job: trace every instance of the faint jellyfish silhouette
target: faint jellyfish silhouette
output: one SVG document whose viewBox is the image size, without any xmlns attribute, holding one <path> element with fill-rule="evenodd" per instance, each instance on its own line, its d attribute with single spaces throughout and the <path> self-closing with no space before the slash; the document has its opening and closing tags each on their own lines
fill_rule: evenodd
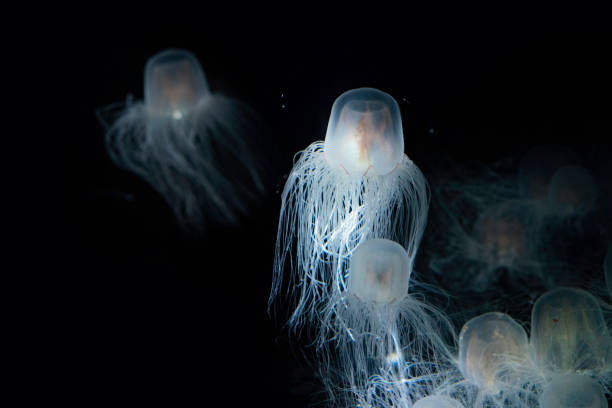
<svg viewBox="0 0 612 408">
<path fill-rule="evenodd" d="M 575 374 L 568 374 L 555 377 L 552 381 L 545 386 L 539 401 L 541 408 L 607 408 L 608 404 L 604 392 L 603 388 L 598 382 L 587 376 Z"/>
<path fill-rule="evenodd" d="M 459 401 L 448 397 L 442 396 L 428 396 L 417 401 L 413 406 L 413 408 L 465 408 Z"/>
<path fill-rule="evenodd" d="M 508 315 L 496 312 L 490 312 L 473 318 L 464 325 L 459 336 L 459 359 L 458 363 L 460 370 L 466 379 L 478 387 L 480 391 L 489 394 L 494 394 L 503 389 L 513 389 L 518 383 L 522 367 L 526 366 L 529 352 L 527 336 L 524 329 Z"/>
<path fill-rule="evenodd" d="M 531 329 L 531 342 L 539 369 L 549 376 L 556 373 L 583 372 L 597 373 L 608 368 L 611 348 L 610 336 L 603 317 L 602 311 L 597 301 L 590 293 L 581 289 L 564 287 L 551 290 L 540 296 L 532 308 Z"/>
<path fill-rule="evenodd" d="M 551 180 L 548 196 L 548 205 L 551 214 L 559 217 L 578 216 L 582 216 L 592 210 L 595 205 L 598 195 L 598 191 L 593 178 L 587 170 L 580 166 L 565 166 L 558 169 L 554 174 Z"/>
<path fill-rule="evenodd" d="M 270 306 L 280 292 L 283 280 L 283 269 L 289 258 L 291 267 L 288 294 L 292 302 L 289 326 L 295 328 L 306 320 L 314 322 L 330 308 L 329 299 L 345 291 L 348 259 L 357 246 L 366 239 L 385 238 L 395 241 L 407 249 L 408 262 L 411 269 L 426 224 L 429 201 L 429 192 L 426 180 L 418 168 L 404 153 L 403 132 L 398 104 L 390 95 L 373 88 L 360 88 L 345 92 L 334 102 L 324 142 L 319 141 L 312 144 L 299 155 L 284 187 L 275 255 L 273 283 L 270 298 Z"/>
<path fill-rule="evenodd" d="M 362 242 L 351 255 L 346 291 L 332 297 L 332 305 L 322 317 L 320 334 L 317 344 L 324 346 L 330 357 L 322 359 L 329 362 L 337 359 L 338 365 L 331 370 L 341 373 L 339 381 L 346 381 L 352 390 L 365 390 L 373 377 L 385 380 L 376 384 L 385 387 L 395 383 L 392 392 L 397 400 L 410 400 L 416 396 L 427 395 L 425 384 L 435 373 L 438 360 L 448 354 L 443 337 L 452 333 L 451 325 L 441 312 L 409 294 L 411 260 L 405 249 L 397 243 L 386 239 L 373 239 Z M 337 383 L 337 378 L 333 377 L 330 381 Z M 388 389 L 384 394 L 389 395 Z"/>
<path fill-rule="evenodd" d="M 533 148 L 524 155 L 519 163 L 518 176 L 518 183 L 521 197 L 538 202 L 544 202 L 548 199 L 550 181 L 553 175 L 560 167 L 577 163 L 577 156 L 568 149 L 559 145 L 541 145 Z"/>
<path fill-rule="evenodd" d="M 99 117 L 106 128 L 106 146 L 110 157 L 115 164 L 137 175 L 146 181 L 165 198 L 183 228 L 196 230 L 201 228 L 206 216 L 229 222 L 236 222 L 240 214 L 246 211 L 245 200 L 263 192 L 263 184 L 260 174 L 261 166 L 247 137 L 256 122 L 253 112 L 244 104 L 227 97 L 211 93 L 203 71 L 196 57 L 186 50 L 169 49 L 152 56 L 146 63 L 144 78 L 144 102 L 129 101 L 118 109 L 116 104 L 99 112 Z"/>
</svg>

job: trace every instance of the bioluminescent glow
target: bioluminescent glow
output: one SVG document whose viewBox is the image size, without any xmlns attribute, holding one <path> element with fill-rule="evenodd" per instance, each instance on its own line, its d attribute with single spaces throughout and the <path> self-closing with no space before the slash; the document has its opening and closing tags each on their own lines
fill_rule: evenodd
<svg viewBox="0 0 612 408">
<path fill-rule="evenodd" d="M 259 174 L 260 165 L 245 137 L 250 130 L 253 114 L 245 105 L 227 97 L 211 93 L 203 71 L 196 57 L 186 50 L 169 49 L 156 54 L 147 61 L 144 78 L 144 102 L 133 102 L 129 100 L 116 117 L 112 117 L 106 133 L 106 146 L 111 159 L 119 166 L 138 175 L 158 191 L 165 199 L 174 212 L 181 225 L 189 229 L 200 229 L 204 218 L 209 216 L 224 221 L 235 222 L 239 214 L 246 211 L 244 199 L 263 191 L 263 184 Z M 243 174 L 241 186 L 233 179 L 236 174 Z M 108 116 L 114 107 L 101 113 Z"/>
<path fill-rule="evenodd" d="M 403 135 L 399 106 L 390 95 L 372 88 L 359 88 L 344 93 L 334 102 L 324 142 L 315 142 L 299 155 L 284 187 L 275 255 L 274 277 L 270 299 L 271 304 L 281 291 L 285 266 L 290 267 L 289 289 L 288 298 L 292 300 L 289 325 L 295 328 L 305 321 L 316 322 L 331 308 L 330 300 L 346 292 L 346 271 L 349 259 L 356 247 L 367 239 L 384 238 L 395 241 L 407 250 L 408 264 L 411 269 L 426 224 L 429 198 L 427 183 L 417 166 L 404 153 Z"/>
<path fill-rule="evenodd" d="M 547 292 L 536 301 L 532 310 L 530 339 L 539 368 L 550 375 L 557 373 L 583 372 L 587 371 L 595 373 L 605 369 L 609 365 L 611 348 L 610 337 L 603 316 L 602 311 L 596 299 L 589 293 L 584 290 L 576 288 L 558 288 Z"/>
</svg>

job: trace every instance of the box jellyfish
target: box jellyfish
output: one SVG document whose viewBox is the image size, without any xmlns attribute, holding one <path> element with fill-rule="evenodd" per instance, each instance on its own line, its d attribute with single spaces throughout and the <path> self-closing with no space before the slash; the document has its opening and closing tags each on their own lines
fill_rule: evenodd
<svg viewBox="0 0 612 408">
<path fill-rule="evenodd" d="M 348 260 L 355 248 L 366 239 L 387 238 L 397 242 L 408 250 L 408 262 L 411 267 L 426 224 L 429 201 L 429 192 L 426 180 L 419 169 L 403 152 L 404 144 L 401 120 L 398 104 L 390 95 L 373 88 L 359 88 L 344 93 L 334 102 L 324 142 L 316 141 L 299 155 L 284 187 L 275 255 L 274 277 L 270 299 L 271 303 L 280 291 L 285 261 L 293 255 L 290 283 L 290 298 L 295 301 L 288 325 L 295 327 L 306 319 L 314 321 L 321 311 L 328 310 L 330 296 L 343 292 L 346 284 L 345 270 Z"/>
<path fill-rule="evenodd" d="M 593 379 L 586 376 L 573 374 L 558 376 L 545 386 L 539 401 L 541 408 L 607 408 L 608 404 L 602 386 Z"/>
<path fill-rule="evenodd" d="M 189 52 L 177 49 L 169 49 L 156 54 L 146 62 L 144 77 L 144 102 L 129 102 L 118 116 L 112 119 L 106 134 L 107 151 L 114 163 L 144 179 L 166 199 L 182 226 L 199 228 L 205 215 L 233 223 L 244 210 L 243 200 L 259 192 L 264 188 L 258 171 L 259 166 L 245 135 L 253 122 L 252 111 L 239 102 L 223 96 L 211 93 L 203 71 L 196 57 Z M 240 177 L 247 188 L 239 187 L 233 177 Z M 223 171 L 230 166 L 232 171 Z"/>
<path fill-rule="evenodd" d="M 413 408 L 465 408 L 459 401 L 443 396 L 428 396 L 417 401 L 413 406 Z"/>
<path fill-rule="evenodd" d="M 519 367 L 527 362 L 528 354 L 528 340 L 524 329 L 507 314 L 495 312 L 490 312 L 473 318 L 464 325 L 459 335 L 459 359 L 458 363 L 460 370 L 466 379 L 478 387 L 480 391 L 489 394 L 494 394 L 505 388 L 512 388 L 515 384 L 520 372 Z"/>
<path fill-rule="evenodd" d="M 551 179 L 548 196 L 548 205 L 551 215 L 562 217 L 575 216 L 580 216 L 586 214 L 594 207 L 598 196 L 598 192 L 593 178 L 587 170 L 580 166 L 565 166 L 560 168 L 556 171 Z"/>
<path fill-rule="evenodd" d="M 585 290 L 574 288 L 558 288 L 547 292 L 536 301 L 532 310 L 531 325 L 531 342 L 539 368 L 546 374 L 587 371 L 595 373 L 605 369 L 608 365 L 611 344 L 609 335 L 600 306 L 595 298 Z"/>
<path fill-rule="evenodd" d="M 440 312 L 409 295 L 411 260 L 405 249 L 397 243 L 386 239 L 372 239 L 361 243 L 355 250 L 350 260 L 346 291 L 333 299 L 333 306 L 322 318 L 322 330 L 330 331 L 320 336 L 320 342 L 329 337 L 333 338 L 330 349 L 338 353 L 339 367 L 335 370 L 347 372 L 345 378 L 353 388 L 362 389 L 373 375 L 385 378 L 385 383 L 398 382 L 412 394 L 422 392 L 426 382 L 423 378 L 432 375 L 437 362 L 445 353 L 443 334 L 451 332 L 450 325 Z M 430 363 L 423 362 L 424 356 L 428 356 Z"/>
</svg>

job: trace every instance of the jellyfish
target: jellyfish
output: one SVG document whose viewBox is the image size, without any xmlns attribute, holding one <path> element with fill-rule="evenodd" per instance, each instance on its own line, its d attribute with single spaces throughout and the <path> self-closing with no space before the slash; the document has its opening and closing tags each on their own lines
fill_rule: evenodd
<svg viewBox="0 0 612 408">
<path fill-rule="evenodd" d="M 578 161 L 576 155 L 566 148 L 558 145 L 541 145 L 533 148 L 524 155 L 519 163 L 518 174 L 518 183 L 521 196 L 526 199 L 538 202 L 545 202 L 549 195 L 549 185 L 554 173 L 561 167 L 568 165 L 574 164 Z"/>
<path fill-rule="evenodd" d="M 604 261 L 604 271 L 607 287 L 610 297 L 612 297 L 612 244 L 608 246 L 608 249 L 606 257 Z"/>
<path fill-rule="evenodd" d="M 603 387 L 595 380 L 587 376 L 575 374 L 567 374 L 558 376 L 545 386 L 539 401 L 541 408 L 607 408 L 608 404 L 604 392 Z"/>
<path fill-rule="evenodd" d="M 333 368 L 343 376 L 339 381 L 346 381 L 351 389 L 364 390 L 372 377 L 385 380 L 377 383 L 380 388 L 395 384 L 394 395 L 404 395 L 400 399 L 405 400 L 426 395 L 435 379 L 437 364 L 447 353 L 445 343 L 453 330 L 443 314 L 434 307 L 409 294 L 411 259 L 405 249 L 397 243 L 386 239 L 372 239 L 363 242 L 355 249 L 350 260 L 346 290 L 333 298 L 333 305 L 323 317 L 321 331 L 328 331 L 320 336 L 318 340 L 336 354 L 338 365 Z M 322 359 L 333 361 L 334 357 Z M 387 388 L 383 394 L 390 394 Z M 326 343 L 327 338 L 333 339 Z"/>
<path fill-rule="evenodd" d="M 324 141 L 316 141 L 300 153 L 289 175 L 282 194 L 282 201 L 275 254 L 273 283 L 270 298 L 270 306 L 281 291 L 285 263 L 291 263 L 288 296 L 293 303 L 290 307 L 289 326 L 295 328 L 306 321 L 317 323 L 321 314 L 329 310 L 331 297 L 345 292 L 347 263 L 356 247 L 367 239 L 384 238 L 396 241 L 407 250 L 408 264 L 411 269 L 426 223 L 429 200 L 429 192 L 426 180 L 420 170 L 404 153 L 403 133 L 398 103 L 389 95 L 374 88 L 358 88 L 346 92 L 334 101 Z"/>
<path fill-rule="evenodd" d="M 116 165 L 141 177 L 163 196 L 173 211 L 180 225 L 188 229 L 199 229 L 207 216 L 230 224 L 247 210 L 245 201 L 263 192 L 261 168 L 247 135 L 251 133 L 256 120 L 252 111 L 244 104 L 228 97 L 212 93 L 200 64 L 192 53 L 178 49 L 169 49 L 152 56 L 146 63 L 144 77 L 144 102 L 134 102 L 130 99 L 119 109 L 114 105 L 100 112 L 100 118 L 106 126 L 106 146 L 109 156 Z"/>
<path fill-rule="evenodd" d="M 413 408 L 465 408 L 459 401 L 448 397 L 442 396 L 428 396 L 417 401 L 413 406 Z"/>
<path fill-rule="evenodd" d="M 550 184 L 548 195 L 548 206 L 551 214 L 559 217 L 582 216 L 594 208 L 598 192 L 593 178 L 587 170 L 580 166 L 575 165 L 560 167 L 552 177 Z"/>
<path fill-rule="evenodd" d="M 503 389 L 514 389 L 521 374 L 521 366 L 527 367 L 529 353 L 527 336 L 523 327 L 506 314 L 497 312 L 489 312 L 473 318 L 464 325 L 459 335 L 459 368 L 464 377 L 479 388 L 484 394 L 495 394 Z"/>
<path fill-rule="evenodd" d="M 550 376 L 556 373 L 589 372 L 598 373 L 607 370 L 610 364 L 611 348 L 610 336 L 603 317 L 602 311 L 595 297 L 586 291 L 576 288 L 563 287 L 551 290 L 542 295 L 533 306 L 531 321 L 531 336 L 530 341 L 534 351 L 538 367 L 545 375 Z"/>
</svg>

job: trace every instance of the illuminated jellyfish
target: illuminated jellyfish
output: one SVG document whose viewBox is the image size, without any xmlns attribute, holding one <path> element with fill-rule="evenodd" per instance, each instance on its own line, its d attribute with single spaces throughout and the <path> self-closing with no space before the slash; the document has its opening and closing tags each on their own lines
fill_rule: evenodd
<svg viewBox="0 0 612 408">
<path fill-rule="evenodd" d="M 608 248 L 607 254 L 604 263 L 604 268 L 605 278 L 607 285 L 608 291 L 611 298 L 612 296 L 612 243 Z"/>
<path fill-rule="evenodd" d="M 408 262 L 411 268 L 426 224 L 429 201 L 429 192 L 426 180 L 419 169 L 403 152 L 404 144 L 401 120 L 398 104 L 390 95 L 373 88 L 359 88 L 344 93 L 334 102 L 324 142 L 315 142 L 299 155 L 284 187 L 275 255 L 274 277 L 270 299 L 270 305 L 280 292 L 284 266 L 290 258 L 289 298 L 294 302 L 288 326 L 295 328 L 305 320 L 314 321 L 329 308 L 329 299 L 345 290 L 347 262 L 355 248 L 366 239 L 387 238 L 397 242 L 407 250 Z"/>
<path fill-rule="evenodd" d="M 507 314 L 495 312 L 489 312 L 473 318 L 464 325 L 459 335 L 459 356 L 458 365 L 461 372 L 468 381 L 477 386 L 481 393 L 491 395 L 496 394 L 502 390 L 515 390 L 522 372 L 527 371 L 529 350 L 527 336 L 524 329 Z"/>
<path fill-rule="evenodd" d="M 152 56 L 146 63 L 144 78 L 144 102 L 133 102 L 129 99 L 118 114 L 113 106 L 102 112 L 102 116 L 114 114 L 109 120 L 106 136 L 107 151 L 115 164 L 138 175 L 158 191 L 166 200 L 183 227 L 199 229 L 206 215 L 223 221 L 235 222 L 240 213 L 245 212 L 244 199 L 262 191 L 263 185 L 258 170 L 259 166 L 250 146 L 244 136 L 254 122 L 251 110 L 237 101 L 211 92 L 199 62 L 193 54 L 185 50 L 169 49 Z M 247 188 L 239 186 L 235 178 L 239 178 Z"/>
<path fill-rule="evenodd" d="M 583 167 L 574 165 L 561 167 L 555 172 L 551 180 L 548 195 L 548 207 L 551 214 L 559 217 L 578 216 L 582 216 L 594 208 L 598 195 L 598 191 L 592 176 Z"/>
<path fill-rule="evenodd" d="M 333 338 L 327 345 L 337 356 L 337 366 L 334 371 L 342 373 L 340 380 L 348 383 L 351 389 L 361 390 L 367 387 L 372 376 L 382 380 L 375 383 L 379 393 L 384 389 L 383 395 L 393 394 L 405 401 L 418 396 L 426 395 L 434 379 L 437 363 L 447 353 L 444 344 L 444 336 L 452 332 L 451 325 L 441 313 L 408 293 L 411 271 L 411 259 L 405 249 L 397 243 L 386 239 L 372 239 L 361 243 L 351 256 L 346 291 L 332 298 L 333 305 L 323 317 L 321 330 L 331 332 L 320 335 L 319 341 L 324 342 L 327 337 Z"/>
<path fill-rule="evenodd" d="M 596 381 L 586 376 L 575 374 L 568 374 L 555 377 L 552 381 L 545 386 L 539 401 L 541 408 L 607 408 L 608 404 L 604 392 L 603 387 Z"/>
<path fill-rule="evenodd" d="M 557 373 L 585 372 L 599 373 L 607 370 L 610 364 L 611 348 L 610 336 L 603 317 L 602 311 L 595 297 L 583 289 L 562 287 L 548 291 L 537 300 L 532 310 L 531 335 L 531 341 L 538 367 L 547 377 Z"/>
<path fill-rule="evenodd" d="M 448 397 L 442 396 L 428 396 L 417 401 L 413 406 L 413 408 L 465 408 L 459 401 Z"/>
</svg>

